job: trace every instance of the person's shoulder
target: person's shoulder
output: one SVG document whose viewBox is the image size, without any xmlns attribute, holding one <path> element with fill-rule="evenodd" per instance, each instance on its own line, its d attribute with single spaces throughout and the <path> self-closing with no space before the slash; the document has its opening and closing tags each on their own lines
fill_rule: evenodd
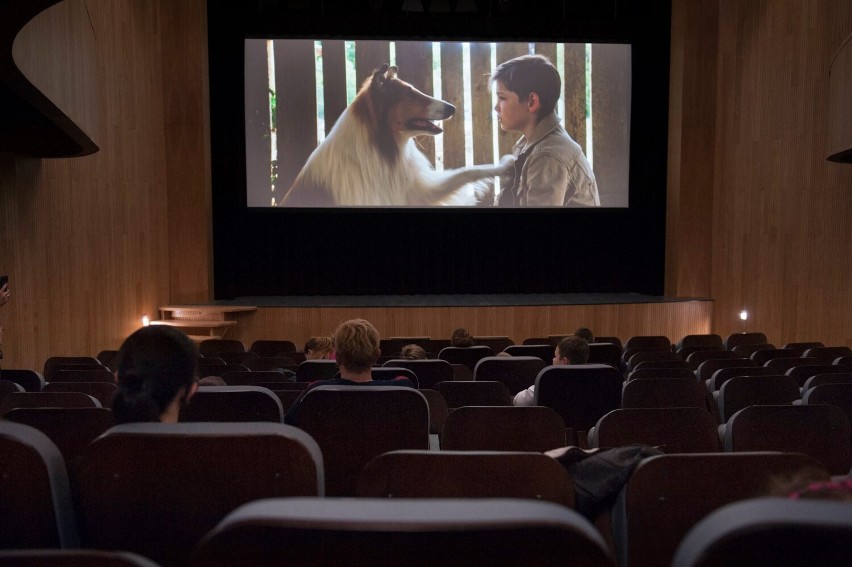
<svg viewBox="0 0 852 567">
<path fill-rule="evenodd" d="M 398 376 L 394 378 L 387 380 L 375 380 L 368 384 L 376 386 L 390 386 L 407 387 L 414 388 L 414 384 L 412 383 L 410 379 L 404 376 Z"/>
</svg>

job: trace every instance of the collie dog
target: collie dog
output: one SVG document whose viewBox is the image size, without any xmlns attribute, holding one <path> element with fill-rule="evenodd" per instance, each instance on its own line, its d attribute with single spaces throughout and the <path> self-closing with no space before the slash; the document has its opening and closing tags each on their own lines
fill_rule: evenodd
<svg viewBox="0 0 852 567">
<path fill-rule="evenodd" d="M 433 121 L 445 120 L 454 114 L 456 108 L 447 102 L 428 96 L 397 77 L 397 66 L 382 65 L 367 79 L 356 97 L 341 115 L 327 137 L 313 152 L 279 205 L 287 207 L 368 206 L 424 206 L 440 204 L 473 205 L 477 200 L 477 192 L 487 189 L 487 179 L 501 174 L 514 161 L 509 155 L 498 166 L 484 165 L 441 172 L 436 172 L 426 157 L 416 146 L 413 138 L 420 135 L 437 135 L 443 131 Z"/>
</svg>

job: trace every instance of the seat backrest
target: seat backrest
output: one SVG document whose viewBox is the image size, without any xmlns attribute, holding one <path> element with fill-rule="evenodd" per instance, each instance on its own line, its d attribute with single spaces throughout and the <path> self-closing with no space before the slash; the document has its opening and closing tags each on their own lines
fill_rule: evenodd
<svg viewBox="0 0 852 567">
<path fill-rule="evenodd" d="M 204 356 L 218 356 L 219 353 L 223 353 L 234 352 L 241 353 L 246 351 L 244 344 L 241 341 L 233 339 L 208 339 L 200 342 L 199 345 L 199 353 Z"/>
<path fill-rule="evenodd" d="M 441 393 L 446 401 L 448 408 L 457 408 L 465 406 L 512 406 L 512 395 L 503 382 L 493 381 L 453 381 L 451 382 L 443 382 L 436 385 L 436 390 Z"/>
<path fill-rule="evenodd" d="M 430 429 L 430 434 L 434 434 L 440 436 L 445 421 L 449 411 L 446 399 L 439 391 L 430 389 L 419 389 L 420 393 L 426 398 L 429 407 Z"/>
<path fill-rule="evenodd" d="M 301 400 L 296 424 L 315 439 L 323 453 L 326 477 L 326 493 L 331 496 L 350 496 L 354 494 L 358 476 L 366 463 L 375 456 L 391 450 L 429 448 L 429 406 L 423 395 L 413 388 L 390 386 L 319 386 L 309 391 Z"/>
<path fill-rule="evenodd" d="M 419 388 L 424 389 L 434 389 L 435 385 L 440 382 L 453 380 L 453 368 L 447 361 L 435 359 L 419 360 L 397 359 L 392 359 L 382 364 L 385 366 L 407 368 L 413 371 L 418 378 Z"/>
<path fill-rule="evenodd" d="M 196 543 L 229 513 L 246 502 L 269 497 L 323 494 L 323 459 L 318 446 L 304 431 L 283 424 L 247 423 L 135 423 L 116 426 L 94 441 L 72 468 L 76 486 L 81 535 L 85 547 L 127 550 L 144 555 L 161 564 L 186 564 Z"/>
<path fill-rule="evenodd" d="M 761 367 L 768 361 L 774 358 L 792 358 L 801 356 L 801 352 L 794 349 L 778 348 L 768 348 L 753 351 L 748 357 Z"/>
<path fill-rule="evenodd" d="M 800 452 L 810 455 L 820 462 L 832 474 L 846 474 L 852 466 L 852 437 L 849 420 L 840 408 L 832 405 L 758 405 L 746 407 L 734 414 L 720 430 L 726 452 L 755 451 L 771 451 Z"/>
<path fill-rule="evenodd" d="M 552 364 L 555 352 L 555 347 L 548 344 L 534 344 L 532 345 L 514 345 L 506 348 L 504 351 L 514 357 L 519 356 L 529 357 L 530 356 L 541 359 L 546 366 Z"/>
<path fill-rule="evenodd" d="M 653 348 L 661 350 L 671 350 L 671 343 L 668 337 L 662 336 L 654 336 L 638 335 L 630 338 L 624 343 L 624 350 L 632 348 Z"/>
<path fill-rule="evenodd" d="M 845 346 L 827 346 L 823 347 L 814 347 L 807 349 L 802 356 L 817 358 L 823 360 L 832 361 L 839 357 L 852 355 L 852 348 Z"/>
<path fill-rule="evenodd" d="M 361 497 L 402 498 L 529 498 L 554 502 L 570 507 L 574 505 L 574 484 L 565 467 L 549 456 L 537 452 L 443 451 L 392 451 L 376 457 L 365 466 L 359 478 L 356 495 Z"/>
<path fill-rule="evenodd" d="M 478 361 L 486 357 L 494 356 L 494 352 L 490 347 L 484 346 L 458 347 L 449 346 L 442 349 L 438 354 L 438 358 L 446 361 L 452 364 L 463 364 L 473 371 Z"/>
<path fill-rule="evenodd" d="M 595 343 L 610 343 L 616 345 L 621 350 L 623 350 L 623 344 L 619 337 L 612 336 L 595 336 Z"/>
<path fill-rule="evenodd" d="M 852 384 L 852 371 L 844 373 L 834 373 L 818 374 L 811 377 L 806 381 L 803 387 L 803 393 L 809 389 L 824 384 Z"/>
<path fill-rule="evenodd" d="M 221 377 L 224 373 L 236 371 L 246 371 L 250 369 L 246 366 L 241 364 L 213 363 L 199 362 L 197 369 L 197 373 L 200 377 L 211 376 L 216 376 Z"/>
<path fill-rule="evenodd" d="M 535 404 L 546 406 L 555 410 L 564 420 L 565 426 L 576 431 L 587 431 L 605 414 L 620 407 L 623 381 L 620 372 L 607 365 L 587 364 L 584 365 L 550 366 L 543 369 L 536 378 L 535 391 Z"/>
<path fill-rule="evenodd" d="M 71 382 L 89 382 L 116 383 L 116 377 L 112 372 L 105 368 L 93 369 L 65 369 L 64 368 L 53 371 L 52 378 L 48 383 Z"/>
<path fill-rule="evenodd" d="M 0 380 L 0 403 L 1 405 L 4 398 L 9 394 L 17 392 L 25 392 L 24 388 L 18 383 L 6 380 Z"/>
<path fill-rule="evenodd" d="M 295 372 L 298 368 L 298 363 L 290 356 L 285 357 L 261 357 L 248 359 L 243 364 L 249 371 L 273 371 L 280 368 L 291 370 Z"/>
<path fill-rule="evenodd" d="M 750 358 L 753 353 L 765 350 L 777 350 L 774 344 L 768 343 L 757 343 L 755 344 L 748 344 L 738 345 L 732 348 L 731 350 L 741 356 L 744 357 Z"/>
<path fill-rule="evenodd" d="M 296 374 L 297 381 L 305 381 L 309 382 L 334 378 L 339 371 L 337 364 L 335 360 L 314 359 L 312 360 L 306 360 L 299 364 Z"/>
<path fill-rule="evenodd" d="M 699 347 L 712 347 L 718 349 L 723 349 L 723 339 L 717 334 L 694 334 L 683 337 L 676 345 L 678 349 L 682 348 Z"/>
<path fill-rule="evenodd" d="M 76 365 L 81 368 L 103 368 L 103 366 L 95 357 L 87 356 L 56 356 L 48 358 L 45 362 L 42 375 L 47 382 L 52 381 L 53 372 L 60 366 L 64 366 L 68 368 L 72 368 Z"/>
<path fill-rule="evenodd" d="M 223 373 L 221 377 L 229 386 L 238 386 L 255 385 L 259 383 L 263 383 L 267 384 L 272 383 L 292 384 L 295 379 L 295 375 L 288 375 L 274 370 L 260 371 L 231 371 Z M 295 372 L 297 366 L 293 365 L 293 371 Z"/>
<path fill-rule="evenodd" d="M 695 374 L 691 369 L 682 367 L 676 368 L 643 368 L 632 371 L 627 377 L 627 381 L 631 381 L 649 379 L 684 379 L 689 381 L 696 382 L 696 378 Z"/>
<path fill-rule="evenodd" d="M 527 337 L 522 342 L 522 346 L 530 346 L 539 345 L 556 346 L 551 344 L 551 340 L 547 337 Z"/>
<path fill-rule="evenodd" d="M 762 565 L 818 565 L 828 567 L 846 567 L 852 554 L 852 518 L 848 503 L 809 499 L 790 500 L 775 498 L 759 498 L 732 503 L 711 513 L 689 531 L 676 551 L 672 565 L 678 567 L 702 567 L 743 564 Z"/>
<path fill-rule="evenodd" d="M 42 391 L 45 392 L 81 392 L 89 395 L 97 399 L 103 408 L 111 408 L 113 398 L 117 389 L 117 384 L 108 382 L 53 382 L 49 384 L 46 384 Z"/>
<path fill-rule="evenodd" d="M 848 383 L 827 383 L 813 387 L 805 391 L 802 398 L 802 404 L 830 404 L 838 407 L 842 410 L 852 424 L 852 382 Z"/>
<path fill-rule="evenodd" d="M 0 424 L 0 519 L 0 548 L 8 549 L 78 547 L 79 543 L 77 528 L 65 463 L 57 447 L 42 433 L 34 428 L 4 420 Z"/>
<path fill-rule="evenodd" d="M 774 373 L 785 374 L 790 369 L 800 366 L 821 364 L 818 358 L 798 357 L 782 357 L 780 358 L 774 358 L 769 360 L 764 363 L 764 367 L 771 368 L 776 372 Z"/>
<path fill-rule="evenodd" d="M 32 370 L 20 369 L 6 369 L 4 368 L 0 374 L 3 380 L 11 381 L 20 385 L 26 392 L 38 392 L 42 390 L 46 382 L 40 373 Z"/>
<path fill-rule="evenodd" d="M 727 453 L 663 455 L 646 459 L 640 463 L 619 495 L 613 508 L 613 532 L 619 565 L 669 565 L 678 544 L 691 527 L 712 511 L 728 503 L 768 493 L 777 478 L 790 477 L 807 467 L 822 468 L 812 458 L 801 454 L 765 453 Z M 828 473 L 823 470 L 824 478 L 829 479 Z"/>
<path fill-rule="evenodd" d="M 684 359 L 680 355 L 669 350 L 642 350 L 626 349 L 622 355 L 622 360 L 626 361 L 626 369 L 630 371 L 634 370 L 638 364 L 651 361 L 657 362 L 662 361 L 679 361 Z"/>
<path fill-rule="evenodd" d="M 96 359 L 104 366 L 110 370 L 114 372 L 117 368 L 117 358 L 118 350 L 102 350 L 96 355 Z"/>
<path fill-rule="evenodd" d="M 633 372 L 640 370 L 651 369 L 658 369 L 681 368 L 693 371 L 684 360 L 663 360 L 659 361 L 647 361 L 641 362 L 635 365 L 632 371 Z"/>
<path fill-rule="evenodd" d="M 403 377 L 408 379 L 413 384 L 415 388 L 419 388 L 419 381 L 415 373 L 411 369 L 400 367 L 385 366 L 381 367 L 374 367 L 371 371 L 373 381 L 374 380 L 392 380 L 398 377 Z"/>
<path fill-rule="evenodd" d="M 594 342 L 589 344 L 589 357 L 587 362 L 591 363 L 606 364 L 618 369 L 621 369 L 621 357 L 622 351 L 621 346 L 609 343 Z"/>
<path fill-rule="evenodd" d="M 840 356 L 834 359 L 832 362 L 833 365 L 842 366 L 852 369 L 852 355 L 843 355 L 845 356 Z"/>
<path fill-rule="evenodd" d="M 492 349 L 494 353 L 502 352 L 506 348 L 515 344 L 508 336 L 474 336 L 473 339 L 477 346 L 486 346 Z"/>
<path fill-rule="evenodd" d="M 153 562 L 137 554 L 127 552 L 95 550 L 71 549 L 60 550 L 44 549 L 22 550 L 0 551 L 0 564 L 12 567 L 80 567 L 90 565 L 96 565 L 100 567 L 159 567 Z"/>
<path fill-rule="evenodd" d="M 719 451 L 720 447 L 716 421 L 708 411 L 702 408 L 688 407 L 665 408 L 616 409 L 601 417 L 594 428 L 589 434 L 589 446 L 610 448 L 638 444 L 654 446 L 667 453 L 698 453 Z"/>
<path fill-rule="evenodd" d="M 441 447 L 445 450 L 518 451 L 533 451 L 542 452 L 564 446 L 567 442 L 564 421 L 556 412 L 549 408 L 534 406 L 464 406 L 450 412 L 444 424 L 441 439 Z"/>
<path fill-rule="evenodd" d="M 719 350 L 713 351 L 697 351 L 689 355 L 686 360 L 692 370 L 697 370 L 703 362 L 711 360 L 736 359 L 743 359 L 744 357 L 733 351 Z"/>
<path fill-rule="evenodd" d="M 293 342 L 288 340 L 255 340 L 251 345 L 249 349 L 252 352 L 256 353 L 260 357 L 274 357 L 282 353 L 296 352 L 297 348 Z"/>
<path fill-rule="evenodd" d="M 795 342 L 787 343 L 781 348 L 801 349 L 802 353 L 806 350 L 810 348 L 821 347 L 825 346 L 824 343 L 817 341 L 813 341 L 809 342 Z"/>
<path fill-rule="evenodd" d="M 746 358 L 734 357 L 732 358 L 709 359 L 702 362 L 695 370 L 697 379 L 701 383 L 706 383 L 707 380 L 711 379 L 716 371 L 725 368 L 749 368 L 757 366 L 754 362 Z"/>
<path fill-rule="evenodd" d="M 18 392 L 8 394 L 0 405 L 0 418 L 8 412 L 15 408 L 30 407 L 102 407 L 98 400 L 91 396 L 80 392 Z"/>
<path fill-rule="evenodd" d="M 198 389 L 196 393 L 181 410 L 179 421 L 184 422 L 264 422 L 283 423 L 283 409 L 279 399 L 266 388 L 255 386 L 211 386 Z"/>
<path fill-rule="evenodd" d="M 67 463 L 79 456 L 89 444 L 114 425 L 111 410 L 101 407 L 46 408 L 36 407 L 13 409 L 6 414 L 4 419 L 32 427 L 44 433 L 56 446 Z"/>
<path fill-rule="evenodd" d="M 813 365 L 805 365 L 793 367 L 786 371 L 786 375 L 794 379 L 800 386 L 804 386 L 805 382 L 810 378 L 818 374 L 831 373 L 846 373 L 850 370 L 845 367 L 828 364 L 817 364 Z"/>
<path fill-rule="evenodd" d="M 595 567 L 613 564 L 602 537 L 587 520 L 566 506 L 526 499 L 455 499 L 378 499 L 374 498 L 326 499 L 289 498 L 264 500 L 246 505 L 228 516 L 200 545 L 193 562 L 197 566 L 304 564 L 392 566 L 406 564 L 435 565 L 565 565 L 566 559 L 573 564 Z"/>
<path fill-rule="evenodd" d="M 731 350 L 736 346 L 746 344 L 765 344 L 769 342 L 765 334 L 761 332 L 751 332 L 749 333 L 736 333 L 728 335 L 724 342 L 724 348 L 727 350 Z"/>
<path fill-rule="evenodd" d="M 246 351 L 242 352 L 221 352 L 215 355 L 227 364 L 231 365 L 236 364 L 243 364 L 250 359 L 259 358 L 257 354 L 250 351 Z"/>
<path fill-rule="evenodd" d="M 735 413 L 741 409 L 754 405 L 777 405 L 788 404 L 800 398 L 800 393 L 798 385 L 792 378 L 782 375 L 762 375 L 760 376 L 737 376 L 726 381 L 720 388 L 717 403 L 721 421 L 725 422 Z"/>
<path fill-rule="evenodd" d="M 621 408 L 654 408 L 677 407 L 693 407 L 708 410 L 708 398 L 706 389 L 699 384 L 694 379 L 672 378 L 649 378 L 645 379 L 631 380 L 623 385 Z"/>
<path fill-rule="evenodd" d="M 473 370 L 473 380 L 478 381 L 495 381 L 503 383 L 507 388 L 510 394 L 514 395 L 527 388 L 534 385 L 536 377 L 545 364 L 540 358 L 531 356 L 523 356 L 501 357 L 496 356 L 480 359 Z M 465 404 L 469 405 L 481 405 L 479 404 Z"/>
</svg>

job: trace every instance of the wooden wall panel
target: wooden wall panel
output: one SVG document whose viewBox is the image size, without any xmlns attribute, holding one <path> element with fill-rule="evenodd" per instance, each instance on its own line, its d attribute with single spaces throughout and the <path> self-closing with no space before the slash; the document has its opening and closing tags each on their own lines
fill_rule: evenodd
<svg viewBox="0 0 852 567">
<path fill-rule="evenodd" d="M 206 121 L 205 93 L 198 88 L 207 64 L 191 63 L 194 71 L 180 72 L 164 68 L 159 3 L 118 0 L 110 2 L 87 2 L 97 46 L 98 153 L 83 158 L 42 160 L 0 156 L 0 272 L 11 275 L 12 301 L 0 309 L 0 323 L 5 327 L 3 368 L 40 368 L 49 355 L 92 355 L 103 349 L 115 349 L 139 324 L 143 314 L 156 318 L 158 306 L 170 302 L 170 261 L 195 267 L 193 256 L 205 256 L 204 247 L 175 246 L 168 220 L 171 191 L 204 192 L 189 179 L 200 174 L 204 158 L 198 144 L 207 134 L 185 135 Z M 198 39 L 203 30 L 204 18 L 181 20 L 181 34 Z M 180 13 L 199 15 L 204 1 L 184 2 Z M 189 230 L 202 244 L 209 227 L 204 222 Z M 189 87 L 196 96 L 184 97 L 177 91 Z M 173 83 L 166 92 L 163 85 L 164 75 Z M 77 53 L 75 46 L 69 46 L 68 53 Z M 174 62 L 185 69 L 187 62 Z M 192 51 L 192 40 L 184 48 Z"/>
<path fill-rule="evenodd" d="M 852 4 L 843 0 L 777 2 L 742 0 L 719 0 L 705 4 L 708 10 L 719 10 L 715 18 L 689 0 L 675 0 L 673 8 L 673 37 L 682 40 L 683 70 L 673 65 L 672 83 L 680 104 L 680 143 L 670 151 L 669 192 L 681 200 L 669 200 L 669 220 L 676 219 L 676 228 L 669 228 L 667 265 L 667 292 L 682 295 L 703 287 L 704 258 L 710 258 L 709 296 L 715 299 L 713 331 L 722 334 L 743 330 L 761 330 L 777 345 L 796 340 L 821 340 L 826 343 L 852 345 L 852 294 L 849 290 L 852 277 L 852 167 L 825 161 L 829 130 L 828 97 L 829 69 L 833 55 L 852 30 Z M 703 96 L 715 71 L 715 110 Z M 708 156 L 713 160 L 711 206 L 707 208 Z M 744 308 L 753 316 L 744 326 L 736 316 Z M 712 146 L 706 143 L 711 118 L 715 121 Z M 698 227 L 698 241 L 689 242 L 690 227 Z M 717 27 L 718 42 L 708 42 Z M 680 56 L 673 41 L 673 61 Z M 691 120 L 696 120 L 694 133 L 689 131 Z M 689 20 L 689 13 L 706 21 Z M 705 72 L 708 80 L 697 80 Z"/>
<path fill-rule="evenodd" d="M 162 74 L 166 153 L 166 179 L 168 199 L 169 303 L 203 303 L 212 299 L 212 212 L 211 189 L 208 66 L 207 59 L 206 2 L 194 1 L 158 2 L 162 48 Z"/>
<path fill-rule="evenodd" d="M 634 335 L 665 334 L 675 341 L 688 334 L 709 333 L 714 304 L 708 300 L 663 303 L 591 305 L 469 307 L 329 308 L 260 308 L 255 312 L 237 315 L 238 324 L 228 331 L 227 338 L 239 339 L 248 347 L 256 339 L 287 339 L 301 346 L 310 336 L 331 335 L 341 321 L 353 318 L 365 318 L 375 325 L 383 337 L 400 336 L 429 336 L 433 338 L 449 338 L 454 328 L 463 327 L 475 335 L 509 335 L 518 345 L 526 338 L 571 332 L 581 326 L 587 326 L 602 336 L 617 336 L 625 340 Z"/>
</svg>

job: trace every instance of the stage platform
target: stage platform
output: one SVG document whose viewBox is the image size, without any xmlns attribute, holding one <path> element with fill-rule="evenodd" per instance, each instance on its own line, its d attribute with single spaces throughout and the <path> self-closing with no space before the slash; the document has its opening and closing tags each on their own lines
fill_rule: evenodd
<svg viewBox="0 0 852 567">
<path fill-rule="evenodd" d="M 586 305 L 687 302 L 692 301 L 708 301 L 702 298 L 678 298 L 630 293 L 579 293 L 565 294 L 545 293 L 543 294 L 463 294 L 441 295 L 357 295 L 331 296 L 281 296 L 241 297 L 231 300 L 218 300 L 212 303 L 219 306 L 294 307 L 477 307 L 510 306 Z"/>
<path fill-rule="evenodd" d="M 709 333 L 712 325 L 713 301 L 705 298 L 679 298 L 623 293 L 617 294 L 410 295 L 241 297 L 231 300 L 219 300 L 207 304 L 223 307 L 257 307 L 256 311 L 233 314 L 237 324 L 228 328 L 226 337 L 240 340 L 248 347 L 256 339 L 287 339 L 301 346 L 311 336 L 330 336 L 341 321 L 353 318 L 363 318 L 372 322 L 383 337 L 417 336 L 438 339 L 449 338 L 454 328 L 463 327 L 475 336 L 508 336 L 518 345 L 526 338 L 570 333 L 579 327 L 589 327 L 599 336 L 616 336 L 624 340 L 635 335 L 666 335 L 674 342 L 686 335 Z"/>
</svg>

